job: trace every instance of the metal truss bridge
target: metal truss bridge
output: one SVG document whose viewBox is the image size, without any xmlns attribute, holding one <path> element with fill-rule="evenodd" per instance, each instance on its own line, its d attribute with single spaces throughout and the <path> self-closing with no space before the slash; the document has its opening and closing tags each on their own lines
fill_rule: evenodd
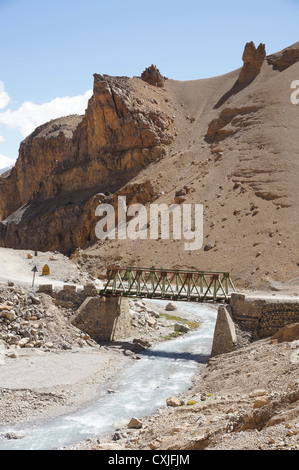
<svg viewBox="0 0 299 470">
<path fill-rule="evenodd" d="M 159 268 L 132 268 L 134 267 L 122 268 L 116 267 L 108 271 L 108 279 L 104 288 L 100 291 L 100 295 L 105 296 L 122 296 L 167 299 L 178 301 L 207 302 L 209 301 L 230 303 L 230 293 L 236 291 L 229 272 L 219 272 L 199 271 L 179 270 Z"/>
</svg>

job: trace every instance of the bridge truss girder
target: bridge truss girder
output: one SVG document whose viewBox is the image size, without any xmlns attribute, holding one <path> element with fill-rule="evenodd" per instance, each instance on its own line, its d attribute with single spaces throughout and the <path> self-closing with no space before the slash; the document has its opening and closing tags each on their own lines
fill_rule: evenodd
<svg viewBox="0 0 299 470">
<path fill-rule="evenodd" d="M 222 301 L 229 302 L 231 291 L 235 292 L 235 288 L 229 272 L 219 272 L 199 271 L 179 270 L 158 268 L 118 268 L 116 267 L 108 272 L 108 279 L 104 289 L 100 290 L 100 295 L 106 296 L 113 295 L 136 297 L 154 298 L 200 302 L 211 301 Z"/>
</svg>

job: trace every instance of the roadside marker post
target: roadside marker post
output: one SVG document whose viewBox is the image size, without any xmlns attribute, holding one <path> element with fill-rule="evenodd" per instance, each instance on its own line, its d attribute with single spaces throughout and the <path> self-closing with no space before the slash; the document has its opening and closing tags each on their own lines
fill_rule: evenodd
<svg viewBox="0 0 299 470">
<path fill-rule="evenodd" d="M 34 272 L 33 276 L 33 280 L 32 287 L 34 287 L 35 275 L 37 271 L 38 271 L 36 266 L 34 266 L 34 268 L 32 270 L 33 274 Z"/>
</svg>

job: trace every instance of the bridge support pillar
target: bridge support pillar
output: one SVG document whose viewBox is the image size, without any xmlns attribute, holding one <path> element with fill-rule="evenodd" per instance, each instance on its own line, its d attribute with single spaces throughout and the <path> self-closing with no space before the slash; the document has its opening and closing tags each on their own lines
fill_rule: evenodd
<svg viewBox="0 0 299 470">
<path fill-rule="evenodd" d="M 234 322 L 233 321 L 226 307 L 220 305 L 218 312 L 214 334 L 212 349 L 211 353 L 211 357 L 221 354 L 231 352 L 236 348 L 237 340 Z"/>
<path fill-rule="evenodd" d="M 73 317 L 71 321 L 73 325 L 85 332 L 93 339 L 98 342 L 105 341 L 115 341 L 122 340 L 130 336 L 131 330 L 131 318 L 129 308 L 129 301 L 127 298 L 119 297 L 87 297 Z"/>
</svg>

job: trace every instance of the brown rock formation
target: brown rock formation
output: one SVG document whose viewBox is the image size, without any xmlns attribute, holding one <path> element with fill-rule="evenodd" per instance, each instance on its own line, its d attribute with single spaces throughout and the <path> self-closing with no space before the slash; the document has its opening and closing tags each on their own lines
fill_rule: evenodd
<svg viewBox="0 0 299 470">
<path fill-rule="evenodd" d="M 239 82 L 243 83 L 253 79 L 259 74 L 264 61 L 266 56 L 265 44 L 260 44 L 257 49 L 252 41 L 245 45 L 245 47 L 242 59 L 244 63 L 239 76 Z"/>
<path fill-rule="evenodd" d="M 250 122 L 250 118 L 259 110 L 259 106 L 249 106 L 242 108 L 225 108 L 220 114 L 218 118 L 213 120 L 209 125 L 206 137 L 206 141 L 210 143 L 220 141 L 226 138 L 231 135 L 235 134 L 239 131 L 244 127 L 244 122 L 241 120 L 244 115 L 246 118 L 246 126 Z"/>
<path fill-rule="evenodd" d="M 5 220 L 0 228 L 0 242 L 3 246 L 20 247 L 39 249 L 58 249 L 63 252 L 69 252 L 79 246 L 83 246 L 91 239 L 95 223 L 94 210 L 98 203 L 94 198 L 100 191 L 113 193 L 121 188 L 143 168 L 155 159 L 160 158 L 165 154 L 165 148 L 173 139 L 170 129 L 173 120 L 165 106 L 157 106 L 157 96 L 154 101 L 140 85 L 140 79 L 94 75 L 94 92 L 84 116 L 76 116 L 59 119 L 40 127 L 22 143 L 18 160 L 10 176 L 0 180 L 0 193 L 1 197 L 0 210 Z M 160 101 L 165 102 L 162 95 Z"/>
<path fill-rule="evenodd" d="M 292 65 L 299 61 L 299 41 L 291 46 L 277 53 L 267 56 L 266 60 L 270 66 L 271 64 L 275 70 L 283 71 Z"/>
<path fill-rule="evenodd" d="M 149 66 L 151 67 L 146 68 L 144 72 L 141 75 L 141 79 L 153 86 L 162 87 L 164 86 L 165 79 L 164 78 L 161 74 L 157 67 L 153 65 Z"/>
<path fill-rule="evenodd" d="M 0 220 L 3 220 L 20 207 L 30 200 L 35 192 L 38 191 L 41 181 L 56 168 L 59 162 L 63 161 L 70 150 L 73 134 L 75 129 L 81 121 L 83 116 L 74 115 L 54 120 L 40 126 L 21 143 L 19 151 L 19 158 L 7 178 L 3 174 L 0 180 Z"/>
</svg>

